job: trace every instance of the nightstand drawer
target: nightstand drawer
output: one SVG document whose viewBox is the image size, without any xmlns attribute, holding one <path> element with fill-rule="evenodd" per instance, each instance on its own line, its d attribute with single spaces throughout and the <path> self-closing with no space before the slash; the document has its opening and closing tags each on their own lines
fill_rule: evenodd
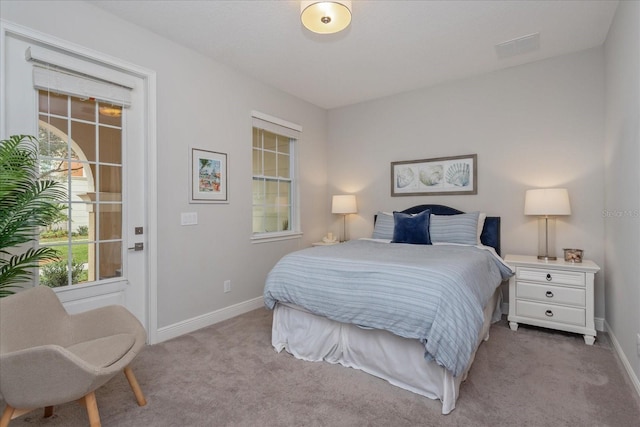
<svg viewBox="0 0 640 427">
<path fill-rule="evenodd" d="M 517 316 L 525 317 L 553 322 L 562 323 L 579 326 L 585 326 L 585 310 L 583 309 L 546 304 L 518 300 L 516 303 L 516 312 Z"/>
<path fill-rule="evenodd" d="M 529 299 L 539 301 L 544 303 L 567 304 L 585 308 L 586 300 L 586 293 L 585 289 L 564 287 L 524 282 L 519 281 L 516 290 L 516 296 L 520 299 Z"/>
<path fill-rule="evenodd" d="M 585 286 L 585 273 L 581 272 L 575 272 L 563 270 L 559 270 L 539 268 L 516 267 L 516 278 L 519 280 L 524 280 L 541 282 L 545 282 L 553 284 L 563 284 L 577 286 Z"/>
</svg>

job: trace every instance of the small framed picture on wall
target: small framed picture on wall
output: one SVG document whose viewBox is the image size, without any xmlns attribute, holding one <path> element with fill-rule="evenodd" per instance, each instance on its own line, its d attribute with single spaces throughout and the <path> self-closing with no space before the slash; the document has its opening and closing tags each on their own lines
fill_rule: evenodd
<svg viewBox="0 0 640 427">
<path fill-rule="evenodd" d="M 191 148 L 191 186 L 190 203 L 228 203 L 228 184 L 227 161 L 227 154 L 223 153 L 200 149 Z"/>
</svg>

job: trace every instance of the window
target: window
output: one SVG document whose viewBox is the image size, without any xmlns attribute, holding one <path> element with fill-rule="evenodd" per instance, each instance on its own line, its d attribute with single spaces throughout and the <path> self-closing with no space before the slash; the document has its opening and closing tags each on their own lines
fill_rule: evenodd
<svg viewBox="0 0 640 427">
<path fill-rule="evenodd" d="M 253 160 L 252 185 L 253 201 L 252 205 L 253 219 L 253 240 L 290 237 L 299 235 L 299 228 L 296 204 L 295 155 L 295 146 L 300 134 L 300 127 L 286 122 L 254 112 L 253 123 L 252 152 Z"/>
</svg>

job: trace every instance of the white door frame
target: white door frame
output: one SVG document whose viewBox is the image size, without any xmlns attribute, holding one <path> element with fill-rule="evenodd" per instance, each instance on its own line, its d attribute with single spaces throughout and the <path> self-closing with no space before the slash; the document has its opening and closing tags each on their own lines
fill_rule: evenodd
<svg viewBox="0 0 640 427">
<path fill-rule="evenodd" d="M 7 123 L 5 114 L 6 94 L 6 78 L 7 60 L 5 56 L 7 36 L 12 35 L 33 41 L 84 59 L 104 64 L 141 79 L 144 83 L 144 94 L 146 115 L 144 122 L 146 166 L 145 185 L 147 195 L 146 222 L 147 229 L 146 238 L 147 265 L 146 302 L 147 322 L 148 328 L 147 337 L 149 344 L 157 343 L 157 202 L 157 146 L 156 123 L 156 72 L 128 62 L 17 24 L 1 19 L 0 21 L 0 138 L 6 138 Z"/>
</svg>

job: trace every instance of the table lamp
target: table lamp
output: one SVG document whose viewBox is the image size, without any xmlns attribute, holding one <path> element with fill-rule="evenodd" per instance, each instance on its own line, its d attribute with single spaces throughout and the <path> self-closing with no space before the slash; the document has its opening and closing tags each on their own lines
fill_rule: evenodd
<svg viewBox="0 0 640 427">
<path fill-rule="evenodd" d="M 530 215 L 539 216 L 539 225 L 538 230 L 539 234 L 538 259 L 547 261 L 558 259 L 555 255 L 555 216 L 571 215 L 568 192 L 565 188 L 553 188 L 551 189 L 535 189 L 527 190 L 525 194 L 525 200 L 524 215 Z"/>
<path fill-rule="evenodd" d="M 357 208 L 356 199 L 355 195 L 334 195 L 332 198 L 332 214 L 343 214 L 343 232 L 341 241 L 347 241 L 348 239 L 346 232 L 346 218 L 348 214 L 357 213 Z"/>
</svg>

